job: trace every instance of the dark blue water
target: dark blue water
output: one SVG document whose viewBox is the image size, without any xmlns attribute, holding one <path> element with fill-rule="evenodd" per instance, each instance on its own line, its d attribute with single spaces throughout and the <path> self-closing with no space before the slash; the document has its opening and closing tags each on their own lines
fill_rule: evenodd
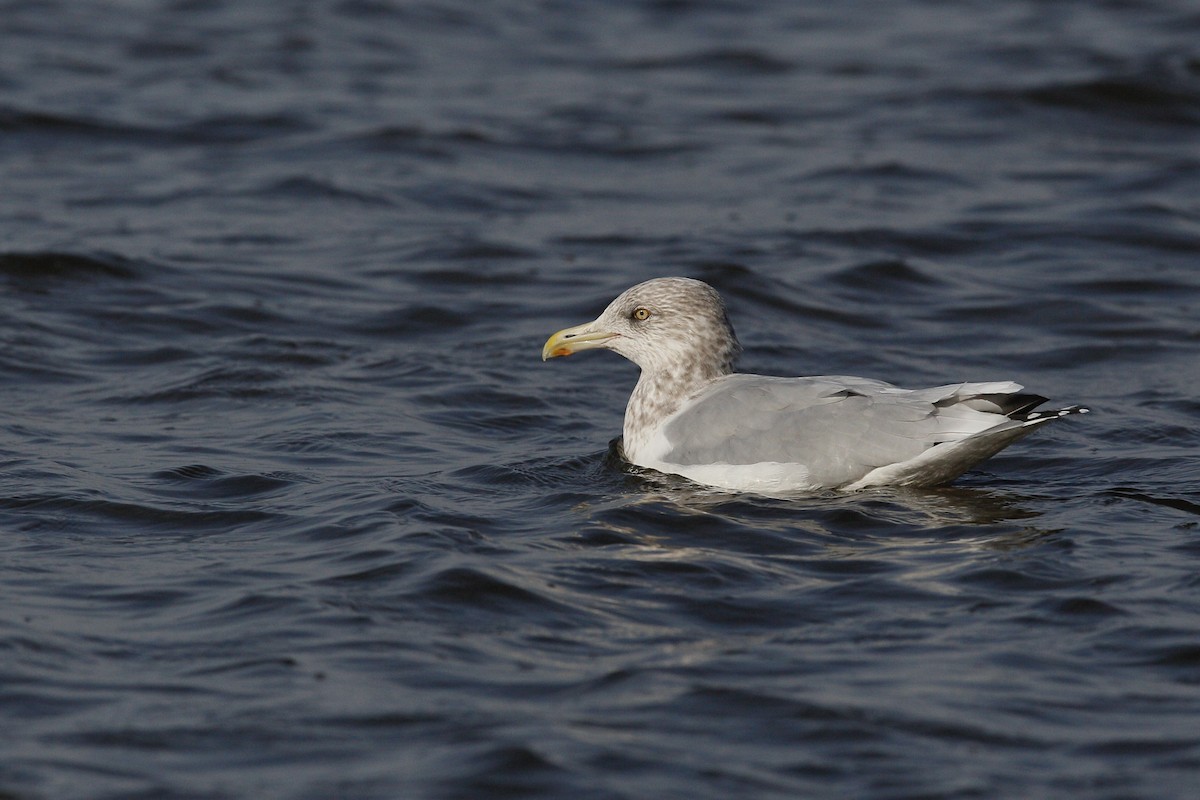
<svg viewBox="0 0 1200 800">
<path fill-rule="evenodd" d="M 603 2 L 136 2 L 0 2 L 0 798 L 1189 798 L 1200 777 L 1200 16 L 1193 2 Z M 539 349 L 550 331 L 590 319 L 630 283 L 672 273 L 706 279 L 726 294 L 750 372 L 861 374 L 911 386 L 1002 378 L 1096 413 L 1052 425 L 943 490 L 824 495 L 789 501 L 715 494 L 625 468 L 610 452 L 636 369 L 609 353 L 540 364 Z"/>
</svg>

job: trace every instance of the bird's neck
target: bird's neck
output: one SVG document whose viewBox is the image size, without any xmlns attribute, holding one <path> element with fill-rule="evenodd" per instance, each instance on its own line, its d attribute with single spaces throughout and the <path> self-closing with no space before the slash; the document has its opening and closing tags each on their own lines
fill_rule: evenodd
<svg viewBox="0 0 1200 800">
<path fill-rule="evenodd" d="M 622 446 L 627 459 L 635 463 L 643 463 L 639 459 L 645 452 L 653 437 L 663 422 L 677 411 L 684 402 L 714 380 L 731 372 L 730 367 L 723 365 L 709 370 L 687 369 L 677 369 L 643 370 L 628 402 L 624 418 Z"/>
</svg>

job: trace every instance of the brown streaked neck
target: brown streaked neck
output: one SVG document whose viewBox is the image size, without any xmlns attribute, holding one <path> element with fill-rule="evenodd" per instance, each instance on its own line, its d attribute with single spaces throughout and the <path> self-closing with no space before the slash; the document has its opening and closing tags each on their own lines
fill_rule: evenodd
<svg viewBox="0 0 1200 800">
<path fill-rule="evenodd" d="M 642 452 L 661 423 L 679 410 L 683 403 L 713 381 L 732 372 L 732 366 L 729 362 L 702 367 L 696 364 L 652 371 L 643 370 L 628 402 L 624 418 L 622 445 L 627 458 L 636 463 L 637 455 Z"/>
</svg>

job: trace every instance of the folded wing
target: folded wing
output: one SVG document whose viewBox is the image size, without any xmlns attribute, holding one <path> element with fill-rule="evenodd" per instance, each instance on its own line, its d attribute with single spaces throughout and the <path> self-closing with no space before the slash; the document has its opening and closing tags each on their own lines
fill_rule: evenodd
<svg viewBox="0 0 1200 800">
<path fill-rule="evenodd" d="M 1045 398 L 1021 393 L 1021 385 L 1011 382 L 963 383 L 910 391 L 876 380 L 842 376 L 787 378 L 737 374 L 720 378 L 687 403 L 663 428 L 666 448 L 661 458 L 665 464 L 712 465 L 796 464 L 815 485 L 834 487 L 856 484 L 877 471 L 887 473 L 890 482 L 921 484 L 946 482 L 1026 433 L 1022 429 L 1053 418 L 1030 411 Z M 904 480 L 904 465 L 913 465 L 927 479 Z"/>
</svg>

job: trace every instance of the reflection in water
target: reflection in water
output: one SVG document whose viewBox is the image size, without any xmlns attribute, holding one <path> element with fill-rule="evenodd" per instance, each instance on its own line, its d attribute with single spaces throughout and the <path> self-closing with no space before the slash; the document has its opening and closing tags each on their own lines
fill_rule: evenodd
<svg viewBox="0 0 1200 800">
<path fill-rule="evenodd" d="M 994 489 L 955 486 L 931 488 L 885 487 L 850 493 L 822 491 L 779 497 L 732 493 L 698 485 L 684 478 L 633 465 L 623 461 L 615 447 L 611 445 L 604 463 L 607 468 L 620 470 L 627 476 L 626 487 L 641 494 L 643 503 L 665 502 L 686 509 L 701 510 L 737 522 L 749 508 L 755 523 L 772 527 L 762 512 L 776 508 L 784 525 L 795 523 L 797 511 L 804 515 L 827 514 L 858 514 L 874 519 L 882 526 L 893 525 L 911 532 L 913 528 L 935 530 L 948 526 L 969 525 L 988 525 L 1036 518 L 1040 513 L 1024 503 L 1033 499 Z"/>
</svg>

